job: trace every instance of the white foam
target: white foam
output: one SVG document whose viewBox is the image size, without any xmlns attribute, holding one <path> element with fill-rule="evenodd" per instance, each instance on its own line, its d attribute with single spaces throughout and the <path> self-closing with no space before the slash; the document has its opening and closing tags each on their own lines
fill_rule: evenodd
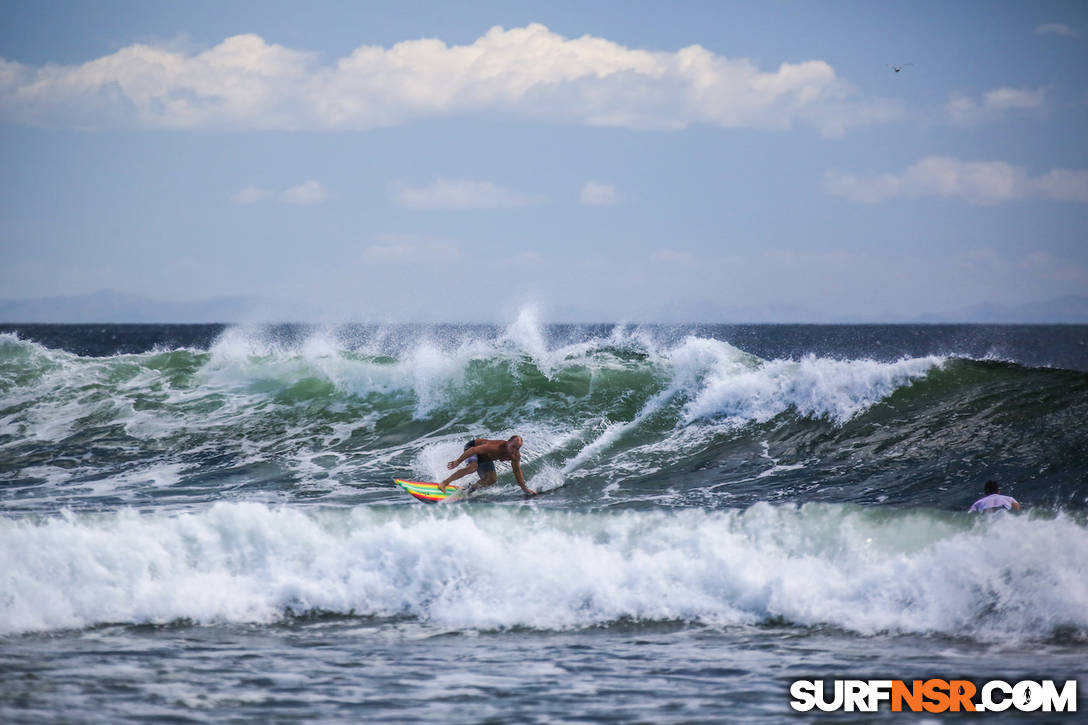
<svg viewBox="0 0 1088 725">
<path fill-rule="evenodd" d="M 525 307 L 519 311 L 518 318 L 505 329 L 502 339 L 508 341 L 534 361 L 538 369 L 547 377 L 551 377 L 555 361 L 555 356 L 548 348 L 536 309 L 532 307 Z"/>
<path fill-rule="evenodd" d="M 1062 515 L 1052 521 L 1010 516 L 983 518 L 818 505 L 799 508 L 759 504 L 744 512 L 630 512 L 622 514 L 574 514 L 499 507 L 469 512 L 408 507 L 396 510 L 321 511 L 221 503 L 201 513 L 175 515 L 123 512 L 106 516 L 68 516 L 34 523 L 0 518 L 0 632 L 7 634 L 118 622 L 272 622 L 291 612 L 320 610 L 363 615 L 415 617 L 459 630 L 523 626 L 542 629 L 581 628 L 628 618 L 645 621 L 682 620 L 718 625 L 752 623 L 778 617 L 800 625 L 832 625 L 865 634 L 888 631 L 1003 639 L 1044 638 L 1061 626 L 1088 633 L 1088 536 L 1084 525 Z"/>
<path fill-rule="evenodd" d="M 779 464 L 780 459 L 772 457 L 769 452 L 770 442 L 766 440 L 761 442 L 761 444 L 763 450 L 761 456 L 771 462 L 771 467 L 757 474 L 756 478 L 763 478 L 771 476 L 779 472 L 799 470 L 805 467 L 805 463 L 789 464 Z"/>
<path fill-rule="evenodd" d="M 93 396 L 87 392 L 100 383 L 106 367 L 100 360 L 86 359 L 61 351 L 53 351 L 29 341 L 17 341 L 19 348 L 27 353 L 29 360 L 19 362 L 35 369 L 39 376 L 29 385 L 15 386 L 4 394 L 3 404 L 17 411 L 3 419 L 4 427 L 13 428 L 20 434 L 21 440 L 58 441 L 70 435 L 77 420 L 85 416 L 103 413 L 113 406 L 110 399 L 90 401 Z M 14 383 L 14 376 L 4 384 Z"/>
<path fill-rule="evenodd" d="M 238 393 L 247 393 L 257 389 L 283 390 L 306 378 L 325 380 L 341 393 L 364 396 L 374 393 L 385 394 L 401 391 L 413 393 L 416 401 L 415 412 L 417 417 L 423 417 L 445 401 L 449 391 L 462 382 L 469 363 L 475 359 L 489 358 L 488 346 L 483 341 L 471 341 L 454 350 L 444 349 L 425 337 L 397 351 L 397 358 L 392 362 L 374 360 L 393 351 L 382 349 L 383 334 L 359 352 L 347 349 L 336 330 L 320 328 L 311 332 L 300 342 L 288 345 L 269 338 L 267 330 L 230 327 L 212 346 L 210 362 L 201 370 L 204 385 Z"/>
<path fill-rule="evenodd" d="M 742 423 L 767 421 L 791 408 L 804 416 L 829 418 L 841 424 L 942 364 L 945 359 L 937 357 L 906 359 L 890 363 L 867 360 L 835 360 L 808 355 L 798 361 L 778 360 L 746 365 L 734 358 L 717 363 L 708 371 L 703 387 L 685 409 L 687 422 L 703 418 L 722 418 Z"/>
</svg>

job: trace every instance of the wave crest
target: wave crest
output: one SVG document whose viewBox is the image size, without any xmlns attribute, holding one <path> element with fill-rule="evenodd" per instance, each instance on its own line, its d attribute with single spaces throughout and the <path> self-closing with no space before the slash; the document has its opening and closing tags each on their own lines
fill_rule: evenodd
<svg viewBox="0 0 1088 725">
<path fill-rule="evenodd" d="M 835 626 L 865 635 L 886 632 L 929 633 L 989 639 L 996 630 L 1005 638 L 1039 639 L 1058 632 L 1088 634 L 1088 577 L 1083 576 L 1088 546 L 1084 524 L 1063 516 L 1048 520 L 1009 516 L 980 520 L 923 512 L 872 511 L 837 505 L 775 506 L 760 503 L 744 511 L 577 515 L 503 510 L 442 515 L 419 509 L 331 511 L 276 509 L 257 504 L 218 504 L 203 512 L 170 517 L 123 511 L 111 516 L 52 519 L 34 524 L 0 519 L 1 625 L 4 634 L 115 623 L 218 622 L 270 622 L 295 613 L 322 611 L 361 616 L 406 617 L 457 630 L 526 627 L 547 630 L 604 626 L 619 621 L 683 621 L 722 627 L 781 620 L 799 626 Z"/>
</svg>

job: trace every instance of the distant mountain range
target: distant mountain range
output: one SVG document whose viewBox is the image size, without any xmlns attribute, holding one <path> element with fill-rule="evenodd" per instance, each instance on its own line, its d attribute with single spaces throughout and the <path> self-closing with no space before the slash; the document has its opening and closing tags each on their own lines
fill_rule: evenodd
<svg viewBox="0 0 1088 725">
<path fill-rule="evenodd" d="M 0 323 L 237 323 L 329 321 L 319 312 L 281 301 L 254 297 L 217 297 L 201 301 L 171 302 L 111 291 L 100 291 L 93 294 L 50 297 L 26 300 L 0 300 Z M 1046 301 L 1020 305 L 978 304 L 947 313 L 932 313 L 913 316 L 893 315 L 845 317 L 829 315 L 795 305 L 781 304 L 728 309 L 708 301 L 698 305 L 677 304 L 646 311 L 625 321 L 756 323 L 1071 323 L 1088 324 L 1088 296 L 1071 295 Z M 556 321 L 583 322 L 598 321 L 582 309 L 564 307 L 551 310 L 547 317 Z M 468 320 L 447 320 L 451 322 L 464 322 Z"/>
</svg>

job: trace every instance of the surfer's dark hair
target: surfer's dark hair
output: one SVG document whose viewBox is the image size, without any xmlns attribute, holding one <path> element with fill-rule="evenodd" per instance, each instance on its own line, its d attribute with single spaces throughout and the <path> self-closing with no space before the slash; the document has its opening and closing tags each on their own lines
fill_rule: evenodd
<svg viewBox="0 0 1088 725">
<path fill-rule="evenodd" d="M 996 481 L 991 479 L 991 480 L 986 481 L 984 488 L 984 492 L 989 495 L 990 494 L 995 494 L 999 492 L 999 487 Z"/>
</svg>

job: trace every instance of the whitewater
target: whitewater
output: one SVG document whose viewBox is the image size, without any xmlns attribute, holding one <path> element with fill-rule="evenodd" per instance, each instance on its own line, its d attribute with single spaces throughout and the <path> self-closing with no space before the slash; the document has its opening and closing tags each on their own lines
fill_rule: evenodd
<svg viewBox="0 0 1088 725">
<path fill-rule="evenodd" d="M 160 717 L 478 722 L 482 720 L 661 722 L 786 719 L 791 676 L 1082 676 L 1088 635 L 1088 332 L 1085 326 L 563 326 L 542 324 L 527 310 L 507 326 L 9 326 L 0 332 L 0 715 L 7 722 L 35 722 L 45 715 L 106 722 Z M 439 481 L 468 438 L 524 436 L 523 470 L 540 497 L 524 497 L 502 463 L 497 485 L 464 503 L 424 506 L 392 485 L 393 477 Z M 990 477 L 1024 505 L 1024 513 L 976 517 L 965 512 Z"/>
</svg>

